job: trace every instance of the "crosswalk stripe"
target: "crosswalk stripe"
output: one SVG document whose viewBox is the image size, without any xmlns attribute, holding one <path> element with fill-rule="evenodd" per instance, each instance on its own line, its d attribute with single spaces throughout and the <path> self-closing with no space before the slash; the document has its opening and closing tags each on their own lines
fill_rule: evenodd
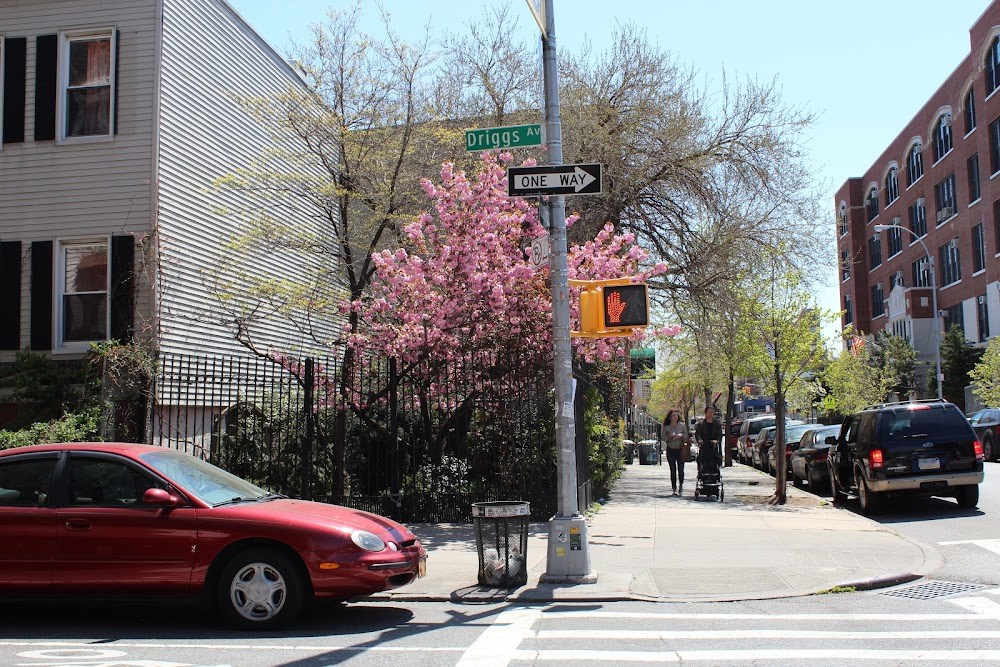
<svg viewBox="0 0 1000 667">
<path fill-rule="evenodd" d="M 523 640 L 533 635 L 532 627 L 542 614 L 542 610 L 538 608 L 519 608 L 502 612 L 463 654 L 456 667 L 504 667 L 509 663 Z"/>
<path fill-rule="evenodd" d="M 518 650 L 509 657 L 513 661 L 572 661 L 584 663 L 603 662 L 636 662 L 659 663 L 698 662 L 799 660 L 808 661 L 826 660 L 843 662 L 850 661 L 995 661 L 1000 660 L 1000 650 L 906 650 L 792 649 L 762 650 L 749 649 L 745 650 L 713 650 L 641 652 L 573 650 Z"/>
<path fill-rule="evenodd" d="M 740 630 L 728 629 L 722 632 L 718 630 L 673 630 L 669 631 L 621 630 L 548 630 L 536 631 L 535 636 L 539 639 L 562 639 L 661 640 L 704 639 L 716 641 L 751 639 L 827 640 L 918 639 L 1000 639 L 1000 631 L 981 630 L 935 631 L 836 631 L 823 630 L 820 634 L 816 631 L 780 630 Z"/>
</svg>

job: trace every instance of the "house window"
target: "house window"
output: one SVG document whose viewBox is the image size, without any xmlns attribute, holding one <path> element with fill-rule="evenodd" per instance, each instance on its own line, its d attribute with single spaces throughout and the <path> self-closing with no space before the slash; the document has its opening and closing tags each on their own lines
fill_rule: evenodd
<svg viewBox="0 0 1000 667">
<path fill-rule="evenodd" d="M 972 244 L 974 267 L 974 273 L 977 273 L 985 269 L 986 250 L 984 232 L 982 223 L 974 226 L 972 230 Z"/>
<path fill-rule="evenodd" d="M 986 72 L 986 83 L 987 87 L 986 94 L 989 95 L 1000 86 L 1000 36 L 993 39 L 984 64 Z"/>
<path fill-rule="evenodd" d="M 850 295 L 844 295 L 844 326 L 850 325 L 853 321 L 853 313 L 852 300 Z"/>
<path fill-rule="evenodd" d="M 878 217 L 878 189 L 873 188 L 868 191 L 868 198 L 865 204 L 865 213 L 867 213 L 868 223 Z"/>
<path fill-rule="evenodd" d="M 978 330 L 979 334 L 978 338 L 979 342 L 985 342 L 990 336 L 989 324 L 988 301 L 986 294 L 977 297 L 977 310 Z"/>
<path fill-rule="evenodd" d="M 978 201 L 981 195 L 980 186 L 978 152 L 971 157 L 967 160 L 968 179 L 970 203 Z"/>
<path fill-rule="evenodd" d="M 841 206 L 839 213 L 839 228 L 840 236 L 843 236 L 847 234 L 848 230 L 847 209 L 846 206 Z"/>
<path fill-rule="evenodd" d="M 912 284 L 916 287 L 930 287 L 932 283 L 932 277 L 930 271 L 929 257 L 925 256 L 913 262 L 911 266 L 912 270 Z"/>
<path fill-rule="evenodd" d="M 962 303 L 959 303 L 944 310 L 944 327 L 946 332 L 956 325 L 964 331 L 964 309 Z"/>
<path fill-rule="evenodd" d="M 964 101 L 965 129 L 967 134 L 976 128 L 976 119 L 974 95 L 974 87 L 970 87 Z"/>
<path fill-rule="evenodd" d="M 955 176 L 953 172 L 947 177 L 939 182 L 935 187 L 935 192 L 937 208 L 937 221 L 939 225 L 956 214 L 957 203 L 955 193 Z"/>
<path fill-rule="evenodd" d="M 61 33 L 58 114 L 61 138 L 98 137 L 110 137 L 113 133 L 115 73 L 115 42 L 111 28 L 94 31 Z"/>
<path fill-rule="evenodd" d="M 949 152 L 950 152 L 953 146 L 952 141 L 952 118 L 950 113 L 945 113 L 940 117 L 934 131 L 934 161 L 937 162 Z"/>
<path fill-rule="evenodd" d="M 908 186 L 916 182 L 923 174 L 922 151 L 922 145 L 917 142 L 911 149 L 908 155 L 907 162 L 908 182 Z"/>
<path fill-rule="evenodd" d="M 892 167 L 889 171 L 885 180 L 885 194 L 886 206 L 888 206 L 899 197 L 898 172 L 897 167 Z"/>
<path fill-rule="evenodd" d="M 995 232 L 995 250 L 996 254 L 1000 254 L 1000 200 L 996 200 L 993 205 L 994 222 Z"/>
<path fill-rule="evenodd" d="M 871 288 L 872 296 L 872 309 L 873 317 L 878 317 L 885 314 L 885 301 L 882 282 L 879 282 Z"/>
<path fill-rule="evenodd" d="M 892 257 L 898 254 L 902 251 L 902 245 L 901 230 L 897 227 L 890 227 L 887 231 L 887 236 L 889 253 L 889 257 Z M 898 218 L 894 220 L 894 224 L 898 224 Z"/>
<path fill-rule="evenodd" d="M 880 238 L 878 232 L 869 238 L 869 266 L 870 270 L 880 266 L 882 262 L 882 255 Z"/>
<path fill-rule="evenodd" d="M 991 174 L 996 174 L 1000 169 L 1000 118 L 998 118 L 989 125 L 990 141 L 991 165 Z"/>
<path fill-rule="evenodd" d="M 944 286 L 950 285 L 961 280 L 960 262 L 960 257 L 957 240 L 954 239 L 939 247 L 939 262 L 941 269 L 941 285 Z"/>
<path fill-rule="evenodd" d="M 926 209 L 923 197 L 919 197 L 909 208 L 909 217 L 910 229 L 919 237 L 925 236 L 927 232 L 926 215 Z"/>
<path fill-rule="evenodd" d="M 848 250 L 841 251 L 841 259 L 842 281 L 850 279 L 851 270 L 850 269 L 850 254 Z"/>
<path fill-rule="evenodd" d="M 890 294 L 896 286 L 904 286 L 903 277 L 903 272 L 904 271 L 900 270 L 890 275 L 889 286 Z"/>
<path fill-rule="evenodd" d="M 102 241 L 63 243 L 59 244 L 59 260 L 57 290 L 59 345 L 108 340 L 109 251 L 108 242 Z"/>
</svg>

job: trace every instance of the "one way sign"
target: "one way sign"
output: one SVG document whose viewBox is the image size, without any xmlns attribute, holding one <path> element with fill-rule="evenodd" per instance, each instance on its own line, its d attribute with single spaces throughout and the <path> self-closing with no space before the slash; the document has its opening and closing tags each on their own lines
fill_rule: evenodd
<svg viewBox="0 0 1000 667">
<path fill-rule="evenodd" d="M 571 164 L 530 167 L 511 167 L 507 168 L 508 186 L 507 191 L 509 196 L 569 195 L 598 194 L 602 193 L 602 164 Z"/>
</svg>

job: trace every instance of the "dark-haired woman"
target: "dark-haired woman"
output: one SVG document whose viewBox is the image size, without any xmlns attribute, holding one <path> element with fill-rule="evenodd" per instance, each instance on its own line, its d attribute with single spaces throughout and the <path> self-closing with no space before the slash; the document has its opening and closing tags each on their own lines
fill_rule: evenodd
<svg viewBox="0 0 1000 667">
<path fill-rule="evenodd" d="M 663 438 L 666 449 L 667 459 L 670 470 L 672 489 L 672 495 L 676 496 L 683 491 L 684 473 L 684 464 L 682 458 L 682 447 L 688 439 L 688 429 L 676 410 L 670 410 L 663 424 Z"/>
</svg>

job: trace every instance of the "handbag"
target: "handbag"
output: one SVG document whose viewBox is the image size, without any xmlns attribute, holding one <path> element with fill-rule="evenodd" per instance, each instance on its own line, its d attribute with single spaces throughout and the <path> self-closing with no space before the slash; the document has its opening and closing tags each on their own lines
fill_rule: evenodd
<svg viewBox="0 0 1000 667">
<path fill-rule="evenodd" d="M 691 444 L 689 440 L 687 440 L 681 444 L 681 461 L 685 463 L 692 461 L 691 452 Z"/>
</svg>

